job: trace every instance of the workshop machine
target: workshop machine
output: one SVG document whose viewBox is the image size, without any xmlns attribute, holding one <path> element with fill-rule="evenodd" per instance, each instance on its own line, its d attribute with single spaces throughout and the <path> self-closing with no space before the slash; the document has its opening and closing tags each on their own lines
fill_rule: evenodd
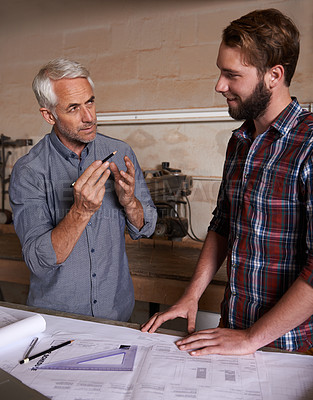
<svg viewBox="0 0 313 400">
<path fill-rule="evenodd" d="M 161 169 L 157 170 L 144 170 L 145 180 L 151 195 L 153 201 L 157 209 L 158 218 L 154 234 L 154 237 L 163 237 L 172 240 L 179 240 L 188 234 L 188 219 L 186 215 L 187 196 L 191 195 L 191 191 L 193 184 L 192 177 L 182 173 L 180 169 L 170 168 L 169 162 L 162 162 Z"/>
<path fill-rule="evenodd" d="M 0 173 L 1 195 L 0 222 L 2 224 L 8 224 L 12 222 L 12 211 L 5 209 L 5 197 L 8 193 L 6 187 L 9 183 L 10 179 L 10 176 L 6 177 L 6 169 L 7 163 L 9 158 L 12 153 L 9 148 L 23 147 L 24 146 L 32 145 L 33 143 L 32 139 L 21 139 L 11 140 L 11 138 L 2 134 L 0 136 L 0 146 L 1 150 L 0 155 Z"/>
</svg>

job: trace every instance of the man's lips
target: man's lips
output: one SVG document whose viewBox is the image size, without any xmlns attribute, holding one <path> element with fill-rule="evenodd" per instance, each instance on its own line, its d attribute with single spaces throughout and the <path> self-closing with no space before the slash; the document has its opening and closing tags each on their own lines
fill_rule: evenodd
<svg viewBox="0 0 313 400">
<path fill-rule="evenodd" d="M 224 94 L 223 95 L 226 99 L 228 101 L 236 101 L 237 99 L 237 97 L 235 96 L 236 97 Z"/>
<path fill-rule="evenodd" d="M 227 98 L 227 103 L 228 105 L 232 104 L 236 102 L 236 99 L 234 98 Z"/>
<path fill-rule="evenodd" d="M 89 125 L 81 128 L 80 131 L 86 132 L 87 133 L 93 131 L 95 128 L 96 123 L 91 124 L 93 125 Z"/>
</svg>

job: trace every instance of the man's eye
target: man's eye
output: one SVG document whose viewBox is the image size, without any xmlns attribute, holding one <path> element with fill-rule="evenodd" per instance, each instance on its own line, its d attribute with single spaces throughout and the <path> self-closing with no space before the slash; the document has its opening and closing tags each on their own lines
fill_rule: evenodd
<svg viewBox="0 0 313 400">
<path fill-rule="evenodd" d="M 234 78 L 238 77 L 238 75 L 233 73 L 228 73 L 227 76 L 229 79 L 234 79 Z"/>
</svg>

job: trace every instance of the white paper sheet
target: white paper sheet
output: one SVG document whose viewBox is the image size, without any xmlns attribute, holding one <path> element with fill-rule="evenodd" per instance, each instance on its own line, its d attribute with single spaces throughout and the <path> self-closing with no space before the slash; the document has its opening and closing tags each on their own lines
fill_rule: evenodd
<svg viewBox="0 0 313 400">
<path fill-rule="evenodd" d="M 47 396 L 51 396 L 55 400 L 68 400 L 72 399 L 95 400 L 103 400 L 105 394 L 109 400 L 120 400 L 129 399 L 133 391 L 135 382 L 138 380 L 145 359 L 147 348 L 143 346 L 137 346 L 137 350 L 134 367 L 133 371 L 89 371 L 85 370 L 81 371 L 69 370 L 46 370 L 37 368 L 58 361 L 65 360 L 84 355 L 90 355 L 114 349 L 118 349 L 121 344 L 127 344 L 131 345 L 132 340 L 128 340 L 124 337 L 124 342 L 117 341 L 113 339 L 107 340 L 93 337 L 91 336 L 80 341 L 76 335 L 72 344 L 56 351 L 31 361 L 26 365 L 19 365 L 15 367 L 11 373 L 15 376 L 19 376 L 26 383 Z M 61 335 L 57 335 L 51 339 L 42 339 L 39 350 L 67 340 L 68 336 Z"/>
<path fill-rule="evenodd" d="M 31 387 L 56 400 L 101 400 L 105 399 L 116 400 L 208 400 L 313 400 L 313 357 L 275 352 L 275 353 L 260 352 L 247 356 L 213 356 L 191 357 L 188 353 L 179 351 L 173 342 L 178 338 L 168 335 L 143 333 L 133 329 L 45 315 L 47 329 L 36 346 L 36 353 L 66 340 L 75 339 L 74 343 L 24 365 L 18 365 L 19 356 L 25 349 L 21 346 L 13 352 L 0 351 L 0 367 L 8 366 L 8 360 L 15 360 L 15 365 L 9 372 Z M 99 371 L 51 370 L 37 369 L 38 366 L 100 351 L 116 348 L 121 345 L 136 345 L 138 348 L 133 371 Z M 12 314 L 21 318 L 20 310 L 15 314 L 13 309 Z M 0 319 L 4 308 L 0 307 Z"/>
<path fill-rule="evenodd" d="M 31 336 L 38 334 L 42 332 L 46 329 L 46 321 L 40 314 L 36 314 L 21 320 L 8 324 L 6 323 L 8 319 L 2 320 L 0 331 L 0 347 L 4 347 L 14 343 Z"/>
</svg>

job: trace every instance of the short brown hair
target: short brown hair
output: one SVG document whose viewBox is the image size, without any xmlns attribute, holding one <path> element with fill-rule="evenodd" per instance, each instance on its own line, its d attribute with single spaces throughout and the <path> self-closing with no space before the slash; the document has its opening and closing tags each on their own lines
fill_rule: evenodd
<svg viewBox="0 0 313 400">
<path fill-rule="evenodd" d="M 269 69 L 276 65 L 283 65 L 285 72 L 285 82 L 288 87 L 294 74 L 299 54 L 299 32 L 292 20 L 276 9 L 266 9 L 264 10 L 258 10 L 251 12 L 240 18 L 231 22 L 229 26 L 224 29 L 222 39 L 225 44 L 230 47 L 240 47 L 247 63 L 256 67 L 262 75 Z"/>
</svg>

